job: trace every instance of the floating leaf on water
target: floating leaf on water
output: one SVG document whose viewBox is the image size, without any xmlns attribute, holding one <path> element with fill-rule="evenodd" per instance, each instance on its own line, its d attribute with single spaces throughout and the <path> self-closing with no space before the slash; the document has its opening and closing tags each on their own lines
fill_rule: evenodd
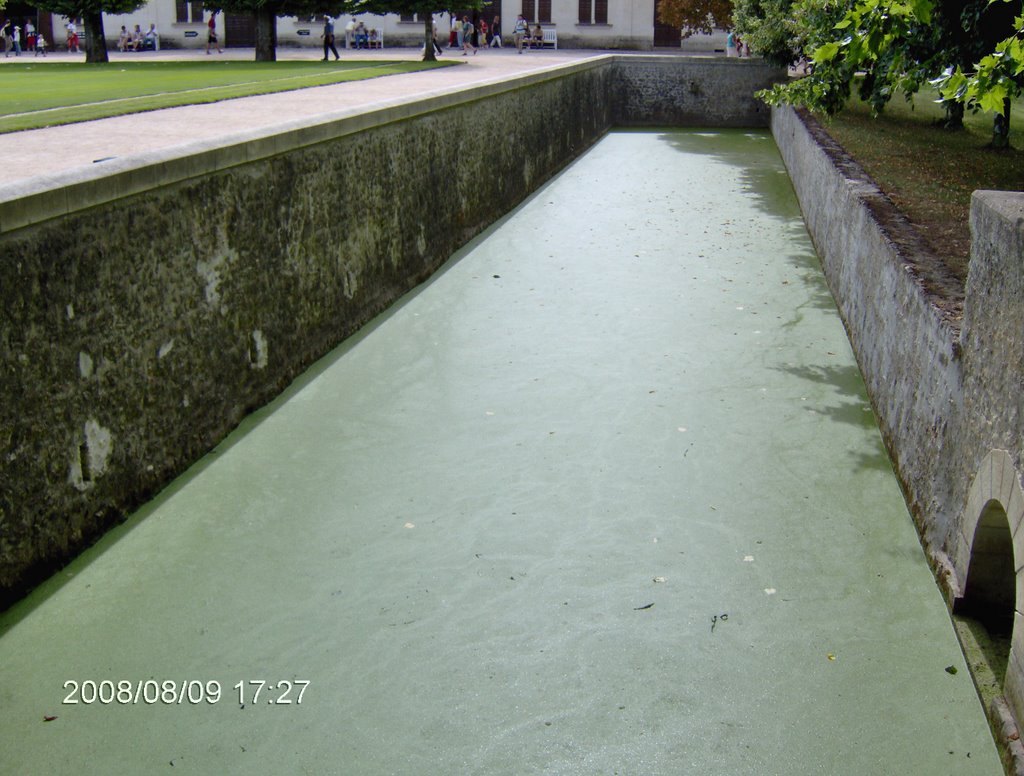
<svg viewBox="0 0 1024 776">
<path fill-rule="evenodd" d="M 764 590 L 765 594 L 771 596 L 771 595 L 775 595 L 778 591 L 774 588 L 765 588 Z"/>
<path fill-rule="evenodd" d="M 414 528 L 415 526 L 414 524 L 410 522 L 406 522 L 404 525 L 405 528 L 410 529 Z"/>
<path fill-rule="evenodd" d="M 949 675 L 954 675 L 958 673 L 958 669 L 953 665 L 949 665 L 944 669 Z"/>
<path fill-rule="evenodd" d="M 827 659 L 830 661 L 835 661 L 837 656 L 833 653 L 829 652 L 828 654 L 827 652 Z"/>
<path fill-rule="evenodd" d="M 664 583 L 667 579 L 663 576 L 657 576 L 652 579 L 656 583 Z"/>
<path fill-rule="evenodd" d="M 650 609 L 654 606 L 653 602 L 639 607 L 635 607 L 634 610 L 640 611 L 641 610 L 646 610 Z"/>
</svg>

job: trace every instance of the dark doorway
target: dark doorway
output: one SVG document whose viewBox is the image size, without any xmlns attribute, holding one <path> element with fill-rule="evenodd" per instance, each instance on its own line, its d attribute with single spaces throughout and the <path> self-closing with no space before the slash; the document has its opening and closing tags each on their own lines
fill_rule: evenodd
<svg viewBox="0 0 1024 776">
<path fill-rule="evenodd" d="M 682 37 L 680 29 L 663 23 L 658 19 L 658 3 L 655 1 L 654 18 L 654 38 L 653 45 L 657 48 L 680 48 Z"/>
<path fill-rule="evenodd" d="M 254 16 L 247 14 L 234 14 L 226 13 L 224 17 L 225 29 L 225 47 L 255 47 L 256 41 L 256 28 Z"/>
</svg>

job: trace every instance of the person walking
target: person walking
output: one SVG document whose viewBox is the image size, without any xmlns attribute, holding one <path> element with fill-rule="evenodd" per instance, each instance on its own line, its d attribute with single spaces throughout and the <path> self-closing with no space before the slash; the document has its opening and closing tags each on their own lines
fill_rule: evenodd
<svg viewBox="0 0 1024 776">
<path fill-rule="evenodd" d="M 500 16 L 496 15 L 493 20 L 490 28 L 491 32 L 491 36 L 489 44 L 492 47 L 496 47 L 501 48 L 502 46 L 500 20 Z"/>
<path fill-rule="evenodd" d="M 20 36 L 21 30 L 20 26 L 14 25 L 11 35 L 11 44 L 16 56 L 20 56 L 21 51 Z"/>
<path fill-rule="evenodd" d="M 322 34 L 323 42 L 323 62 L 328 61 L 328 53 L 333 51 L 335 61 L 339 61 L 340 57 L 335 46 L 335 41 L 334 24 L 332 20 L 329 16 L 324 16 L 324 25 Z"/>
<path fill-rule="evenodd" d="M 470 21 L 468 16 L 464 16 L 463 19 L 462 30 L 463 56 L 467 55 L 469 50 L 472 50 L 475 56 L 477 50 L 473 43 L 474 25 Z"/>
<path fill-rule="evenodd" d="M 522 54 L 524 41 L 528 34 L 528 24 L 523 15 L 519 14 L 517 17 L 514 28 L 514 42 L 518 53 Z"/>
<path fill-rule="evenodd" d="M 432 34 L 431 41 L 435 54 L 438 56 L 442 55 L 442 49 L 437 40 L 437 27 L 436 20 L 432 20 Z"/>
<path fill-rule="evenodd" d="M 218 53 L 223 53 L 223 49 L 220 47 L 218 37 L 216 33 L 216 11 L 212 11 L 207 25 L 208 27 L 208 38 L 206 48 L 206 54 L 210 54 L 211 45 L 216 45 Z"/>
<path fill-rule="evenodd" d="M 67 26 L 66 24 L 67 36 L 67 50 L 71 53 L 79 53 L 79 38 L 77 32 L 77 28 L 74 19 L 69 19 Z"/>
</svg>

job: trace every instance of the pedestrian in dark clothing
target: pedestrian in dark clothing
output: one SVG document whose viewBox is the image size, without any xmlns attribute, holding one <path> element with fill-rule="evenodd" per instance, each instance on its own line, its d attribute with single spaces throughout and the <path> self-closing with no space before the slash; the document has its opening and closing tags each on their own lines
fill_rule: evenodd
<svg viewBox="0 0 1024 776">
<path fill-rule="evenodd" d="M 335 46 L 334 24 L 330 17 L 324 16 L 324 26 L 322 35 L 323 41 L 323 61 L 328 61 L 328 51 L 333 52 L 336 61 L 341 59 Z"/>
</svg>

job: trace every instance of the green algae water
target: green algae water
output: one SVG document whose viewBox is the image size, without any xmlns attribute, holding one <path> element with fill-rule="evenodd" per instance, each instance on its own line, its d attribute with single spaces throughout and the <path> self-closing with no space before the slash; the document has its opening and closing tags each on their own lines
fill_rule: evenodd
<svg viewBox="0 0 1024 776">
<path fill-rule="evenodd" d="M 950 622 L 884 454 L 862 383 L 774 144 L 763 132 L 613 132 L 497 226 L 465 248 L 434 278 L 324 360 L 133 518 L 0 621 L 0 771 L 4 773 L 388 774 L 999 774 L 1001 769 Z"/>
</svg>

